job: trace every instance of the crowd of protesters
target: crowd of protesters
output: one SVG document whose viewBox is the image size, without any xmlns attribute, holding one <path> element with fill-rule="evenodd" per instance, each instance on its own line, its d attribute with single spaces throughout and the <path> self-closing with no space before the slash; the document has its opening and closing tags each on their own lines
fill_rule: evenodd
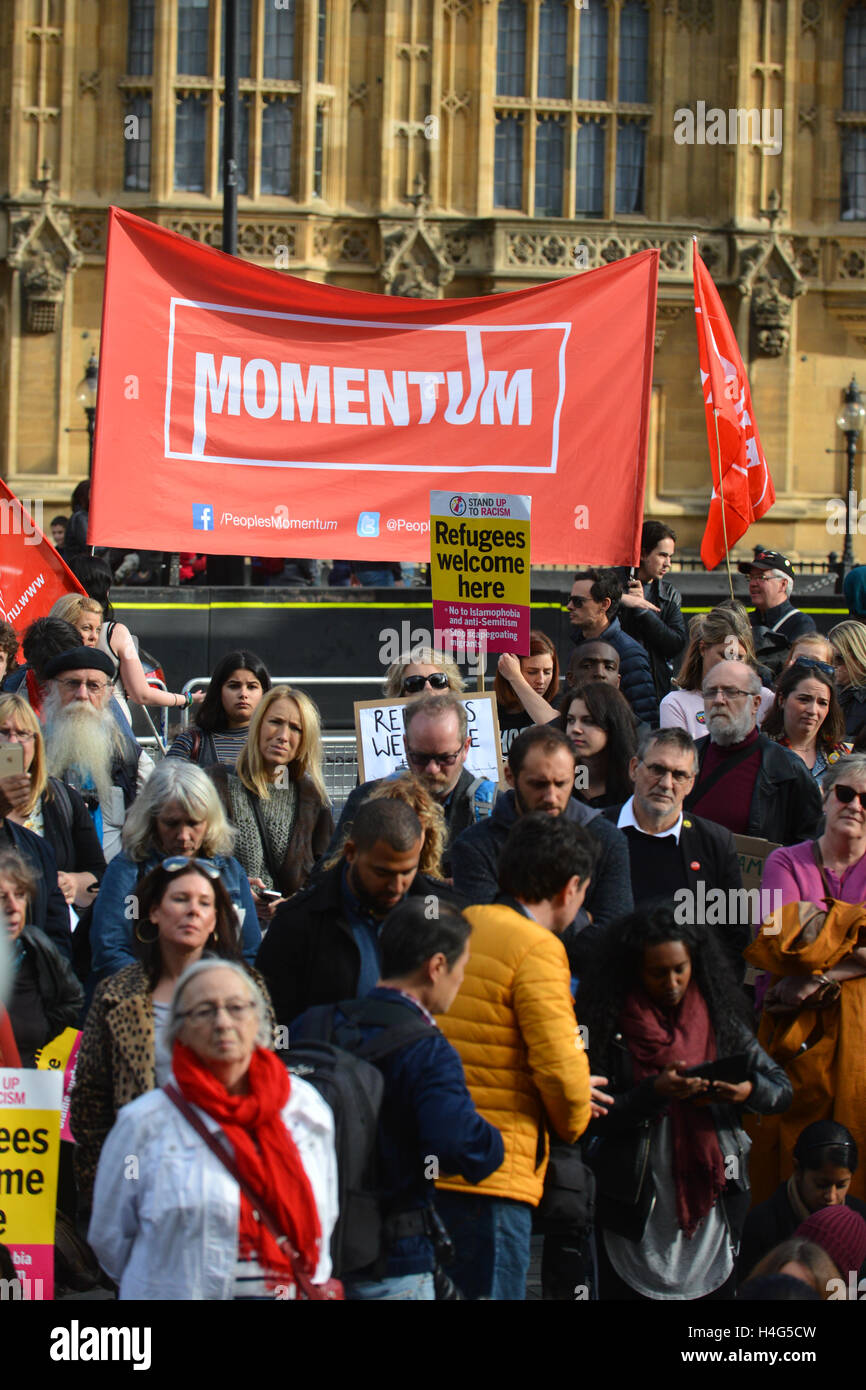
<svg viewBox="0 0 866 1390">
<path fill-rule="evenodd" d="M 605 1300 L 856 1299 L 866 1267 L 866 1183 L 858 1160 L 866 1139 L 866 629 L 858 615 L 821 637 L 791 601 L 793 565 L 780 553 L 762 549 L 745 565 L 753 612 L 730 599 L 686 624 L 670 573 L 677 537 L 663 522 L 645 522 L 637 572 L 590 566 L 575 573 L 569 603 L 571 651 L 533 630 L 527 656 L 500 658 L 494 685 L 506 782 L 475 776 L 458 667 L 432 647 L 407 652 L 387 670 L 384 695 L 404 701 L 404 769 L 358 787 L 335 809 L 325 786 L 319 711 L 303 691 L 274 684 L 261 658 L 244 648 L 223 655 L 190 722 L 156 765 L 132 732 L 128 701 L 179 707 L 186 698 L 148 685 L 133 636 L 110 612 L 111 564 L 76 551 L 84 494 L 68 526 L 52 522 L 90 596 L 69 596 L 21 636 L 0 626 L 0 750 L 14 750 L 0 772 L 0 889 L 13 981 L 0 1014 L 1 1063 L 28 1066 L 66 1028 L 82 1030 L 58 1198 L 68 1238 L 57 1284 L 125 1299 L 523 1300 L 536 1242 L 543 1298 Z M 764 842 L 761 893 L 744 890 L 738 836 Z M 396 566 L 362 582 L 412 582 Z"/>
</svg>

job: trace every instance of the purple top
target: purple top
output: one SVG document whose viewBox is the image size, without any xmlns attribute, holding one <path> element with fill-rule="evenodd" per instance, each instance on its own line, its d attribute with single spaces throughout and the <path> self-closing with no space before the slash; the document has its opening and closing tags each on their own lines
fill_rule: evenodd
<svg viewBox="0 0 866 1390">
<path fill-rule="evenodd" d="M 766 861 L 761 883 L 761 890 L 781 890 L 783 905 L 799 901 L 821 902 L 826 894 L 820 872 L 813 859 L 811 840 L 792 846 L 779 848 L 771 852 Z M 848 869 L 841 878 L 825 866 L 826 877 L 834 899 L 849 903 L 862 903 L 866 897 L 866 853 Z"/>
</svg>

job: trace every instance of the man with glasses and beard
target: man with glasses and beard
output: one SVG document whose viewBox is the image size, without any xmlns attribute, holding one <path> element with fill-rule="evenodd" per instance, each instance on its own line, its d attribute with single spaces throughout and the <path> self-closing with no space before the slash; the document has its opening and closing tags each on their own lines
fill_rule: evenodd
<svg viewBox="0 0 866 1390">
<path fill-rule="evenodd" d="M 48 774 L 60 778 L 81 792 L 95 823 L 107 861 L 121 849 L 121 831 L 127 810 L 154 767 L 151 758 L 140 748 L 131 731 L 110 706 L 115 666 L 98 648 L 77 647 L 54 658 L 46 668 L 47 691 L 42 710 Z"/>
<path fill-rule="evenodd" d="M 708 737 L 696 741 L 699 768 L 695 784 L 685 801 L 685 807 L 737 834 L 761 837 L 777 844 L 790 845 L 814 837 L 821 813 L 821 797 L 815 781 L 801 759 L 757 730 L 756 723 L 762 685 L 758 674 L 747 663 L 725 660 L 714 665 L 705 677 L 702 687 Z"/>
<path fill-rule="evenodd" d="M 496 796 L 496 784 L 467 770 L 465 764 L 470 748 L 466 708 L 458 696 L 450 692 L 441 694 L 431 692 L 414 699 L 404 707 L 404 752 L 409 769 L 441 806 L 445 816 L 448 837 L 443 860 L 443 871 L 450 875 L 450 850 L 455 839 L 468 827 L 489 813 Z M 340 845 L 359 808 L 383 779 L 374 779 L 360 785 L 349 795 L 325 858 L 329 857 Z"/>
</svg>

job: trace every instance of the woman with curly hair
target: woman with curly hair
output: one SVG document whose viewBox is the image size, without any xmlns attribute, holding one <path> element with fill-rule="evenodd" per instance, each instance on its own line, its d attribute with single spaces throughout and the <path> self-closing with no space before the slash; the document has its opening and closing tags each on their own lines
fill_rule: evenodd
<svg viewBox="0 0 866 1390">
<path fill-rule="evenodd" d="M 754 1039 L 747 1006 L 731 970 L 704 926 L 678 923 L 671 908 L 661 907 L 629 916 L 604 934 L 577 996 L 577 1014 L 588 1031 L 591 1071 L 607 1076 L 614 1104 L 590 1126 L 588 1157 L 597 1174 L 601 1298 L 651 1300 L 727 1298 L 733 1285 L 735 1256 L 749 1203 L 748 1140 L 739 1122 L 742 1108 L 762 1115 L 785 1109 L 791 1101 L 791 1083 Z M 719 1060 L 728 1079 L 716 1079 L 709 1066 Z"/>
<path fill-rule="evenodd" d="M 799 656 L 794 663 L 786 667 L 778 678 L 774 704 L 764 720 L 761 731 L 802 759 L 815 778 L 820 778 L 830 764 L 850 752 L 851 745 L 843 739 L 845 720 L 836 695 L 833 669 L 829 664 L 808 656 Z"/>
<path fill-rule="evenodd" d="M 601 807 L 622 803 L 632 795 L 633 784 L 629 774 L 629 765 L 636 752 L 635 720 L 629 703 L 618 689 L 599 681 L 589 681 L 565 693 L 560 703 L 559 725 L 567 735 L 574 747 L 577 758 L 575 776 L 575 795 L 590 806 Z"/>
<path fill-rule="evenodd" d="M 709 612 L 692 617 L 689 627 L 689 644 L 676 680 L 677 689 L 665 696 L 660 705 L 660 727 L 683 727 L 697 740 L 707 734 L 702 687 L 705 676 L 720 660 L 744 661 L 756 670 L 757 666 L 751 629 L 745 609 L 739 603 L 728 606 L 720 605 Z M 772 706 L 774 697 L 772 690 L 762 686 L 758 725 Z"/>
</svg>

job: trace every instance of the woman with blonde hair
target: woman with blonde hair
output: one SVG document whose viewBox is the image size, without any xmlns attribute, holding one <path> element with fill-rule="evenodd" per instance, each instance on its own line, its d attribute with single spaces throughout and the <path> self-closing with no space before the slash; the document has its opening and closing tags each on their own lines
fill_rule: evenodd
<svg viewBox="0 0 866 1390">
<path fill-rule="evenodd" d="M 456 664 L 450 657 L 430 647 L 417 647 L 403 654 L 388 667 L 382 693 L 387 697 L 415 697 L 425 693 L 442 693 L 448 689 L 459 694 L 464 688 L 464 683 Z"/>
<path fill-rule="evenodd" d="M 719 606 L 706 613 L 691 618 L 689 627 L 690 639 L 676 682 L 678 688 L 665 696 L 660 705 L 660 727 L 683 727 L 696 739 L 706 736 L 706 731 L 702 686 L 705 676 L 721 660 L 732 660 L 744 662 L 757 669 L 752 633 L 743 605 Z M 762 686 L 758 720 L 759 724 L 774 702 L 773 692 Z"/>
<path fill-rule="evenodd" d="M 442 859 L 447 840 L 447 828 L 443 809 L 426 788 L 411 772 L 405 771 L 393 777 L 381 781 L 365 800 L 394 799 L 401 800 L 410 806 L 417 816 L 424 831 L 424 840 L 417 871 L 437 879 L 445 880 Z M 351 836 L 351 820 L 344 825 L 345 833 L 341 836 L 338 846 L 322 865 L 323 869 L 332 869 L 343 857 L 343 845 Z"/>
<path fill-rule="evenodd" d="M 324 852 L 335 827 L 323 779 L 320 718 L 316 705 L 302 692 L 285 685 L 273 687 L 261 700 L 251 720 L 248 739 L 238 758 L 235 773 L 216 765 L 207 770 L 219 793 L 228 818 L 238 831 L 236 855 L 248 874 L 260 921 L 269 921 L 279 903 L 303 886 L 317 860 Z"/>
<path fill-rule="evenodd" d="M 849 735 L 857 735 L 866 721 L 866 625 L 858 621 L 848 619 L 831 628 L 829 637 L 833 650 L 833 661 L 839 701 L 845 718 L 845 732 Z"/>
<path fill-rule="evenodd" d="M 787 1275 L 801 1281 L 817 1292 L 822 1300 L 827 1300 L 832 1289 L 836 1287 L 833 1281 L 839 1280 L 839 1271 L 830 1256 L 814 1242 L 795 1236 L 783 1242 L 767 1253 L 755 1266 L 748 1275 L 748 1281 L 772 1275 Z"/>
</svg>

